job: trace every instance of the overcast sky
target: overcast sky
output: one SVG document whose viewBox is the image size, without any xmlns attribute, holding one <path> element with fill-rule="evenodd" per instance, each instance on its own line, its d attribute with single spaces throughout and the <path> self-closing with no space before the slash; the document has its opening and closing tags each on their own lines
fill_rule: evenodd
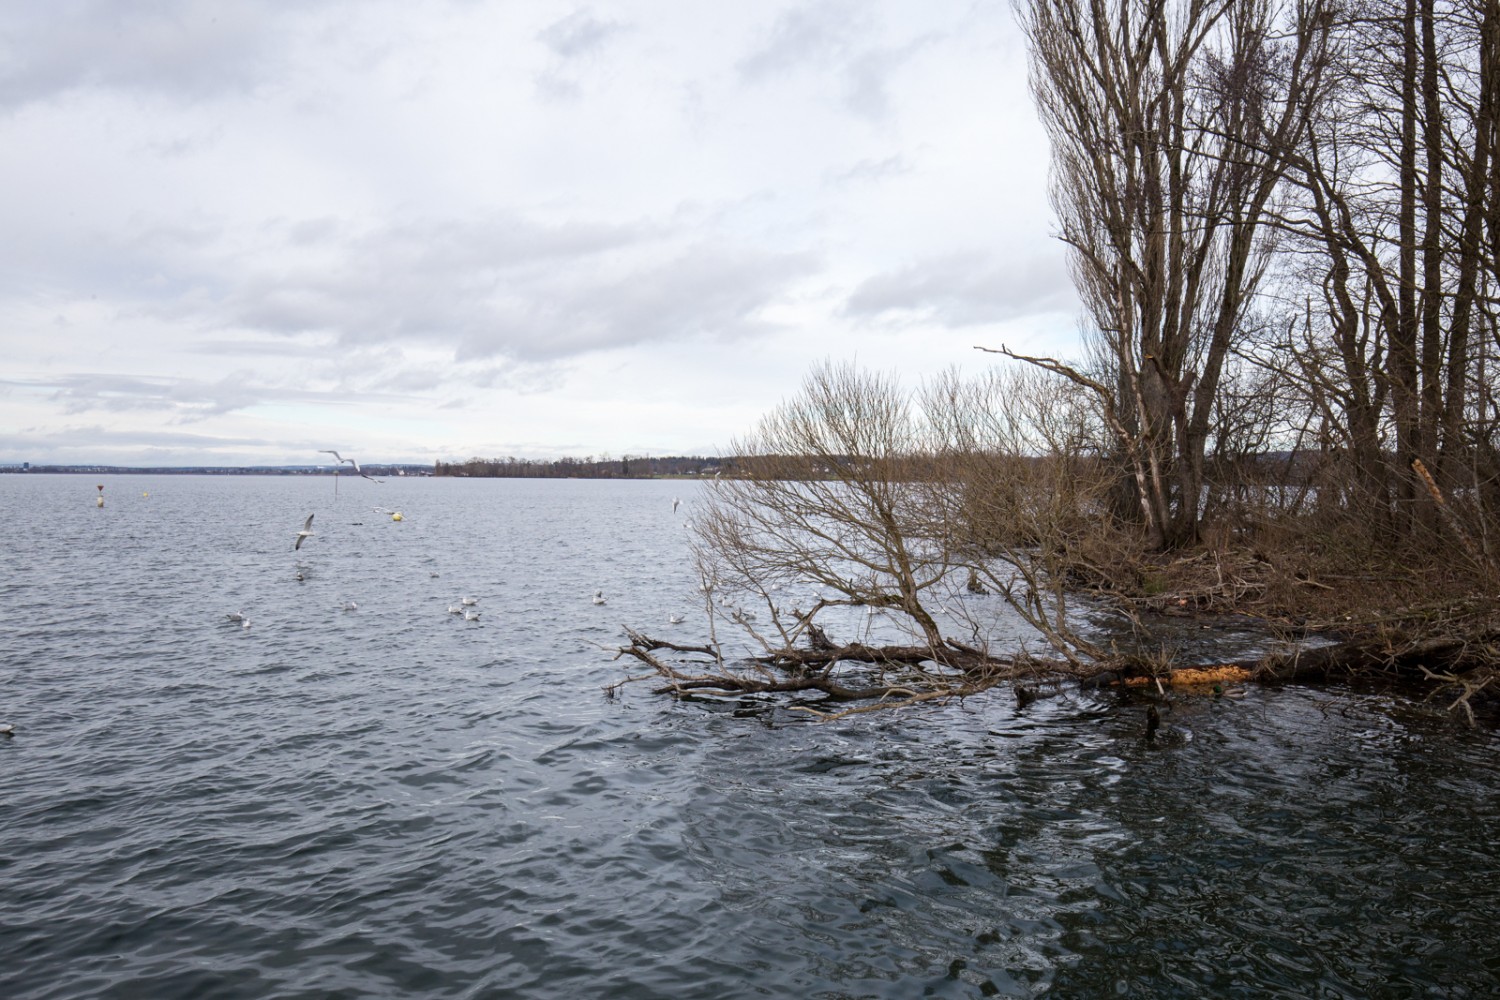
<svg viewBox="0 0 1500 1000">
<path fill-rule="evenodd" d="M 1008 0 L 831 0 L 755 3 L 635 0 L 578 5 L 537 0 L 300 0 L 53 0 L 0 7 L 0 463 L 267 464 L 316 462 L 325 447 L 371 462 L 718 452 L 796 388 L 812 363 L 831 358 L 920 379 L 941 369 L 992 364 L 972 346 L 1005 344 L 1032 353 L 1073 349 L 1077 309 L 1046 196 L 1048 150 L 1027 91 L 1024 48 Z"/>
</svg>

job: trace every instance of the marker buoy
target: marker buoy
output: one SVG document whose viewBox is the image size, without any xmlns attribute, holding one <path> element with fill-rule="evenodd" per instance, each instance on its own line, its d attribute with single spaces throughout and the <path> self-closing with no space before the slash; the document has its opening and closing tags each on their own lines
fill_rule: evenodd
<svg viewBox="0 0 1500 1000">
<path fill-rule="evenodd" d="M 392 513 L 391 518 L 394 521 L 400 521 L 404 520 L 403 516 L 401 512 L 397 511 Z"/>
</svg>

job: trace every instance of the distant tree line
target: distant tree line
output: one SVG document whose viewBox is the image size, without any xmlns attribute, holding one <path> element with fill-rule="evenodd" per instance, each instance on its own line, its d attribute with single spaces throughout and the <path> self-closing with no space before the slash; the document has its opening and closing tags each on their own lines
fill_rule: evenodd
<svg viewBox="0 0 1500 1000">
<path fill-rule="evenodd" d="M 486 459 L 475 457 L 463 462 L 436 462 L 434 475 L 481 478 L 556 478 L 633 479 L 667 477 L 711 477 L 723 470 L 724 461 L 716 457 L 623 455 L 619 459 L 605 455 L 579 458 L 535 459 L 511 457 Z"/>
</svg>

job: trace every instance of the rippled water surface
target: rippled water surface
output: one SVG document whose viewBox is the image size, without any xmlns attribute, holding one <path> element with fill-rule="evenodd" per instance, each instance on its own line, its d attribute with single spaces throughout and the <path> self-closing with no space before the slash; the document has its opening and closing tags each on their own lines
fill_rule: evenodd
<svg viewBox="0 0 1500 1000">
<path fill-rule="evenodd" d="M 624 622 L 692 642 L 700 630 L 664 621 L 695 606 L 683 527 L 696 487 L 672 482 L 388 480 L 273 478 L 0 476 L 0 717 L 17 727 L 0 745 L 0 996 L 11 997 L 1152 997 L 1488 997 L 1500 994 L 1499 747 L 1493 734 L 1461 731 L 1434 711 L 1344 692 L 1253 689 L 1242 699 L 1180 701 L 1165 740 L 1143 742 L 1139 706 L 1065 693 L 1019 711 L 1003 692 L 953 705 L 818 725 L 800 714 L 740 704 L 673 704 L 639 685 L 610 701 L 601 692 L 627 670 L 609 655 Z M 478 597 L 479 622 L 447 613 L 463 594 Z M 316 534 L 295 554 L 292 537 L 310 511 Z"/>
</svg>

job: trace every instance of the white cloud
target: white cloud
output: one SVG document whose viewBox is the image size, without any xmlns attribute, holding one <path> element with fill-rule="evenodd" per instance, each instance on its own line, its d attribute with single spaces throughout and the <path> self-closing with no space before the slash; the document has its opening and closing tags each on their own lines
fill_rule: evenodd
<svg viewBox="0 0 1500 1000">
<path fill-rule="evenodd" d="M 34 430 L 0 440 L 0 461 L 175 454 L 184 462 L 291 461 L 328 431 L 371 460 L 513 454 L 700 451 L 726 443 L 794 388 L 808 364 L 829 356 L 918 374 L 973 360 L 971 342 L 1037 336 L 1055 344 L 1073 308 L 1058 245 L 1047 237 L 1046 149 L 1030 107 L 1017 35 L 1006 5 L 939 0 L 918 7 L 889 0 L 788 2 L 772 8 L 639 0 L 571 7 L 531 0 L 502 4 L 417 0 L 276 5 L 248 0 L 63 0 L 0 10 L 0 318 L 7 368 L 0 386 L 0 426 Z"/>
</svg>

